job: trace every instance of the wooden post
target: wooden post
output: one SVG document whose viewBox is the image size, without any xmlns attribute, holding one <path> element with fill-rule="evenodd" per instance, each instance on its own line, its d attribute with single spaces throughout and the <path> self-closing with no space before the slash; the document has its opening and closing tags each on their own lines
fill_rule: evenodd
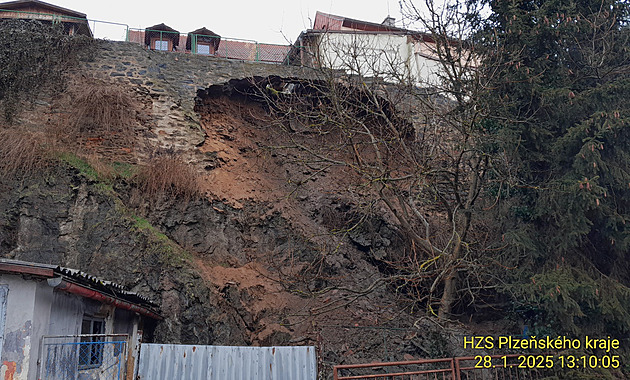
<svg viewBox="0 0 630 380">
<path fill-rule="evenodd" d="M 142 330 L 138 330 L 139 316 L 134 317 L 132 333 L 128 339 L 128 348 L 126 368 L 126 373 L 125 380 L 133 380 L 136 369 L 136 366 L 139 360 L 139 352 L 140 346 L 142 339 Z"/>
</svg>

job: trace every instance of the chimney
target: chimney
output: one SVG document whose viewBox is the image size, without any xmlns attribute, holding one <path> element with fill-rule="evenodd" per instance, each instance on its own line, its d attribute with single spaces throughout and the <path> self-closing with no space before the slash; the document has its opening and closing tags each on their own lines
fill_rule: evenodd
<svg viewBox="0 0 630 380">
<path fill-rule="evenodd" d="M 382 23 L 382 25 L 393 27 L 395 27 L 395 18 L 392 17 L 388 15 L 384 20 Z"/>
</svg>

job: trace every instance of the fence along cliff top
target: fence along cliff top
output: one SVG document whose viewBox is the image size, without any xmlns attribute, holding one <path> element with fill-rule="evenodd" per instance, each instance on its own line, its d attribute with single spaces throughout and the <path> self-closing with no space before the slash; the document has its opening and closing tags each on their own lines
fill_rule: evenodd
<svg viewBox="0 0 630 380">
<path fill-rule="evenodd" d="M 260 43 L 254 40 L 246 40 L 222 37 L 205 27 L 199 28 L 189 33 L 181 33 L 163 23 L 144 29 L 132 29 L 126 24 L 90 19 L 83 13 L 36 0 L 20 0 L 0 3 L 0 19 L 15 19 L 38 20 L 44 22 L 61 23 L 68 34 L 81 34 L 96 38 L 118 41 L 125 41 L 140 44 L 149 49 L 155 50 L 204 55 L 246 61 L 274 63 L 281 64 L 288 63 L 287 56 L 291 48 L 291 45 L 284 45 Z"/>
</svg>

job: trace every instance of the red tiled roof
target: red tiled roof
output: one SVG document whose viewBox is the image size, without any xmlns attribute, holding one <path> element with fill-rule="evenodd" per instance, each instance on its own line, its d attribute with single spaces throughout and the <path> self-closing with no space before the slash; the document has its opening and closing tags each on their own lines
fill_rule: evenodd
<svg viewBox="0 0 630 380">
<path fill-rule="evenodd" d="M 221 40 L 217 52 L 217 56 L 228 58 L 246 60 L 255 60 L 256 55 L 256 51 L 255 44 L 253 43 L 242 41 Z"/>
<path fill-rule="evenodd" d="M 291 47 L 290 46 L 267 44 L 258 44 L 251 42 L 227 40 L 221 40 L 216 55 L 224 58 L 254 61 L 275 62 L 280 63 L 284 61 Z"/>
<path fill-rule="evenodd" d="M 285 61 L 289 52 L 291 49 L 290 45 L 285 46 L 281 45 L 263 44 L 258 44 L 258 60 L 266 62 L 274 62 L 281 63 Z"/>
<path fill-rule="evenodd" d="M 312 29 L 319 30 L 330 30 L 335 31 L 342 30 L 345 28 L 352 30 L 374 32 L 385 32 L 389 31 L 394 32 L 408 32 L 408 30 L 383 24 L 375 23 L 338 16 L 317 11 L 314 24 Z"/>
<path fill-rule="evenodd" d="M 144 44 L 144 38 L 145 34 L 144 31 L 140 30 L 129 30 L 128 32 L 128 36 L 127 38 L 128 42 L 131 42 L 139 44 Z"/>
</svg>

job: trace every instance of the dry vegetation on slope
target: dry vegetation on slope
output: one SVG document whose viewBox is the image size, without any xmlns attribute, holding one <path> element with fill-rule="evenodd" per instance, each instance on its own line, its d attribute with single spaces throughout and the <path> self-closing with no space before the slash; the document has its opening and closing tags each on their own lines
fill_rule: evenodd
<svg viewBox="0 0 630 380">
<path fill-rule="evenodd" d="M 63 264 L 109 278 L 159 300 L 166 319 L 155 328 L 154 340 L 201 344 L 316 344 L 323 364 L 459 355 L 461 344 L 442 323 L 458 318 L 475 333 L 474 319 L 495 320 L 495 331 L 484 327 L 481 334 L 520 334 L 525 323 L 539 336 L 565 333 L 625 336 L 629 327 L 626 223 L 628 195 L 626 109 L 628 40 L 627 5 L 613 0 L 605 12 L 585 1 L 578 17 L 565 17 L 558 2 L 529 11 L 496 2 L 496 18 L 480 21 L 479 47 L 490 55 L 482 67 L 463 67 L 444 32 L 433 31 L 446 48 L 440 62 L 453 70 L 439 97 L 417 92 L 410 86 L 399 86 L 423 104 L 412 125 L 399 116 L 401 92 L 385 94 L 383 82 L 356 76 L 302 82 L 293 74 L 272 77 L 270 72 L 294 71 L 285 66 L 257 66 L 196 56 L 147 51 L 127 44 L 99 43 L 96 62 L 59 66 L 28 38 L 43 31 L 21 23 L 18 45 L 2 44 L 2 63 L 25 56 L 27 60 L 0 74 L 0 99 L 6 123 L 0 127 L 0 254 L 6 257 Z M 50 41 L 49 30 L 32 41 L 50 43 L 56 53 L 69 51 L 66 36 Z M 263 74 L 253 81 L 246 79 L 202 90 L 193 111 L 194 90 L 235 77 L 247 78 Z M 45 86 L 27 75 L 61 81 Z M 34 48 L 24 55 L 11 54 L 21 45 Z M 586 60 L 602 53 L 606 59 Z M 559 24 L 535 21 L 557 19 Z"/>
<path fill-rule="evenodd" d="M 166 320 L 156 328 L 155 337 L 159 341 L 224 344 L 317 344 L 324 364 L 403 358 L 403 354 L 420 357 L 440 355 L 449 345 L 416 333 L 414 307 L 388 288 L 378 265 L 386 252 L 395 252 L 403 244 L 393 223 L 374 217 L 350 234 L 342 231 L 363 218 L 364 203 L 352 172 L 342 168 L 305 170 L 298 155 L 276 147 L 288 143 L 285 133 L 272 122 L 263 106 L 241 99 L 221 98 L 197 110 L 200 116 L 198 130 L 175 118 L 166 126 L 158 118 L 166 107 L 175 117 L 181 108 L 170 102 L 171 93 L 156 95 L 142 86 L 119 82 L 85 69 L 67 74 L 67 89 L 53 98 L 43 92 L 16 117 L 15 124 L 3 126 L 2 134 L 12 144 L 2 144 L 0 153 L 12 166 L 5 166 L 4 192 L 0 238 L 3 256 L 64 264 L 115 280 L 160 300 Z M 419 325 L 435 327 L 429 322 L 420 320 Z"/>
</svg>

